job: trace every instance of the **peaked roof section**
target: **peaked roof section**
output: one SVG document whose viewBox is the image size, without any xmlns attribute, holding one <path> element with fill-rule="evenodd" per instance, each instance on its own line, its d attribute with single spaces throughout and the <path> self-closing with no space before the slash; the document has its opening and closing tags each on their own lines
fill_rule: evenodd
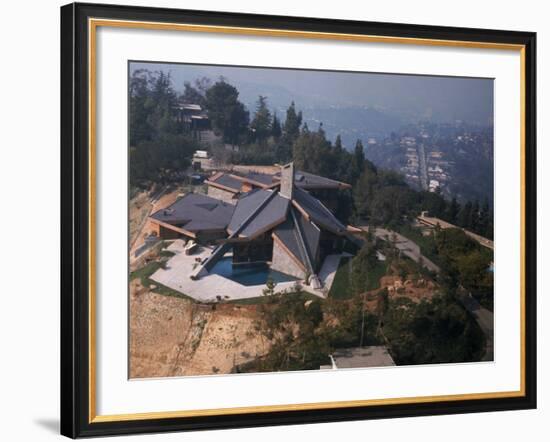
<svg viewBox="0 0 550 442">
<path fill-rule="evenodd" d="M 228 232 L 232 234 L 241 228 L 238 236 L 251 239 L 285 221 L 289 205 L 289 200 L 280 196 L 277 192 L 261 189 L 256 189 L 242 196 L 237 203 L 232 219 L 227 228 Z"/>
<path fill-rule="evenodd" d="M 158 211 L 151 215 L 153 219 L 180 227 L 191 232 L 210 230 L 224 230 L 231 220 L 235 207 L 231 204 L 200 194 L 189 193 L 166 208 Z"/>
<path fill-rule="evenodd" d="M 331 211 L 324 206 L 320 201 L 302 189 L 296 187 L 294 194 L 293 203 L 304 216 L 318 225 L 336 234 L 340 235 L 345 234 L 347 230 L 345 226 L 333 215 Z"/>
<path fill-rule="evenodd" d="M 313 274 L 314 272 L 313 264 L 317 255 L 321 231 L 315 224 L 305 219 L 295 208 L 291 208 L 290 211 L 291 216 L 288 216 L 285 222 L 277 227 L 274 232 L 275 238 L 282 242 L 286 249 L 300 262 L 304 269 Z"/>
</svg>

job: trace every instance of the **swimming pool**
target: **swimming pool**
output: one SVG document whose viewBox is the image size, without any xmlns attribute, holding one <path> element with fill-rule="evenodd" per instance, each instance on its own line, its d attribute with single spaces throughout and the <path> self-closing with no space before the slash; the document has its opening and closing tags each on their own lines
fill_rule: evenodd
<svg viewBox="0 0 550 442">
<path fill-rule="evenodd" d="M 299 279 L 292 276 L 270 269 L 267 264 L 249 264 L 251 265 L 242 264 L 234 267 L 232 263 L 232 257 L 224 257 L 216 263 L 210 272 L 221 276 L 246 286 L 261 285 L 265 284 L 270 277 L 275 283 L 296 281 Z"/>
</svg>

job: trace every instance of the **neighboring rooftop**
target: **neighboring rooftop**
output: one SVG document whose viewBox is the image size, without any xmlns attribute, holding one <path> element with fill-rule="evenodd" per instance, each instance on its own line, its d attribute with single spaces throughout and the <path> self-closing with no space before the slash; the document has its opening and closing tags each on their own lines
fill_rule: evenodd
<svg viewBox="0 0 550 442">
<path fill-rule="evenodd" d="M 212 185 L 212 184 L 217 187 L 221 186 L 226 189 L 236 193 L 240 191 L 242 185 L 242 181 L 241 181 L 234 176 L 230 174 L 219 172 L 214 175 L 207 180 L 207 184 Z"/>
<path fill-rule="evenodd" d="M 294 184 L 299 188 L 310 190 L 319 189 L 337 189 L 352 188 L 349 184 L 334 180 L 324 177 L 306 172 L 302 171 L 296 171 L 295 174 Z M 274 175 L 275 179 L 280 179 L 280 172 Z"/>
<path fill-rule="evenodd" d="M 369 346 L 365 347 L 359 347 L 343 349 L 339 349 L 332 353 L 333 365 L 321 366 L 320 369 L 329 369 L 358 368 L 374 367 L 395 366 L 395 363 L 385 346 Z"/>
<path fill-rule="evenodd" d="M 236 193 L 240 191 L 243 183 L 248 183 L 263 188 L 270 188 L 280 183 L 281 177 L 280 172 L 272 174 L 253 172 L 248 172 L 243 174 L 233 173 L 218 172 L 208 180 L 208 184 L 215 185 L 220 185 Z M 296 171 L 294 175 L 294 182 L 295 186 L 306 190 L 325 189 L 343 189 L 352 187 L 348 184 L 302 171 Z"/>
<path fill-rule="evenodd" d="M 229 223 L 235 209 L 234 205 L 201 194 L 189 193 L 171 205 L 152 214 L 151 217 L 159 221 L 175 225 L 181 228 L 192 232 L 210 230 L 224 230 Z"/>
</svg>

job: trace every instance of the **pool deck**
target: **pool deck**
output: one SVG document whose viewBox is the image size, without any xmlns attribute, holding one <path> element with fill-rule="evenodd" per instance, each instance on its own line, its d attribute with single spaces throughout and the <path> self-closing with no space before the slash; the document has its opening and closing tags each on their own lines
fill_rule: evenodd
<svg viewBox="0 0 550 442">
<path fill-rule="evenodd" d="M 212 249 L 201 247 L 198 252 L 192 255 L 185 255 L 183 250 L 184 244 L 182 240 L 176 240 L 166 249 L 176 254 L 167 261 L 166 268 L 157 270 L 150 279 L 201 302 L 214 302 L 247 299 L 261 297 L 266 284 L 246 286 L 216 274 L 209 274 L 193 281 L 190 276 L 197 264 L 196 259 L 200 257 L 202 261 L 211 254 Z M 301 281 L 302 290 L 322 298 L 326 298 L 334 279 L 341 257 L 346 255 L 328 255 L 318 275 L 324 287 L 319 290 L 307 286 Z M 274 289 L 278 292 L 287 290 L 292 291 L 297 281 L 279 282 Z"/>
</svg>

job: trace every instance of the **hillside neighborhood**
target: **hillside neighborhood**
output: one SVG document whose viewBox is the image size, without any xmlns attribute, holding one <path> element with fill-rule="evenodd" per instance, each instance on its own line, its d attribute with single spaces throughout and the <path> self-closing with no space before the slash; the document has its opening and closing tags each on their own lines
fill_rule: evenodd
<svg viewBox="0 0 550 442">
<path fill-rule="evenodd" d="M 493 360 L 493 271 L 492 210 L 487 202 L 466 201 L 444 194 L 437 181 L 444 182 L 444 161 L 435 149 L 422 154 L 428 162 L 418 160 L 419 145 L 412 138 L 402 145 L 409 161 L 401 173 L 377 167 L 369 159 L 360 139 L 353 149 L 344 149 L 339 138 L 330 141 L 320 125 L 316 130 L 308 128 L 294 102 L 289 105 L 283 120 L 269 109 L 267 98 L 260 95 L 253 117 L 238 99 L 238 91 L 224 80 L 188 83 L 180 96 L 173 89 L 168 75 L 137 71 L 131 79 L 129 241 L 130 378 L 299 370 L 332 370 L 383 366 L 486 361 Z M 413 171 L 412 167 L 421 183 L 417 190 L 410 182 Z"/>
</svg>

